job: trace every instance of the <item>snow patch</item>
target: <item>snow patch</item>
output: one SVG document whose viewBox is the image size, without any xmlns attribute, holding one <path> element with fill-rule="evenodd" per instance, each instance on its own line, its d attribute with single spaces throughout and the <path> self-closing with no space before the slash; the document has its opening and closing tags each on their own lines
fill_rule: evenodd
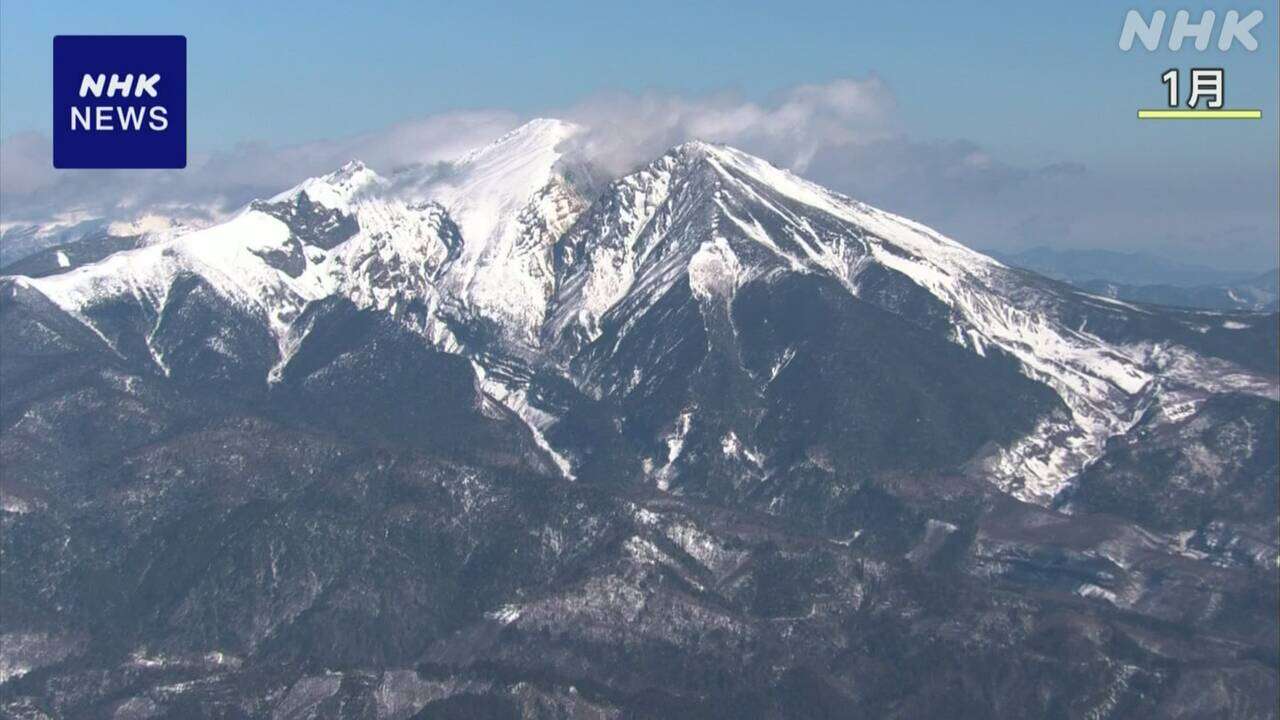
<svg viewBox="0 0 1280 720">
<path fill-rule="evenodd" d="M 739 260 L 724 238 L 717 238 L 713 241 L 704 242 L 688 263 L 688 273 L 690 288 L 695 297 L 705 300 L 715 297 L 731 299 L 737 288 L 742 269 Z"/>
</svg>

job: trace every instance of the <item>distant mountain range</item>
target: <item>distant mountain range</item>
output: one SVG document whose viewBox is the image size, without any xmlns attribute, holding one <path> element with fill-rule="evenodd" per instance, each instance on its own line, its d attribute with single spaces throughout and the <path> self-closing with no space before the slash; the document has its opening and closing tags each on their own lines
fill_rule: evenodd
<svg viewBox="0 0 1280 720">
<path fill-rule="evenodd" d="M 1178 286 L 1157 284 L 1149 285 L 1123 285 L 1101 280 L 1087 281 L 1076 284 L 1083 289 L 1109 297 L 1136 302 L 1224 311 L 1247 310 L 1265 312 L 1274 312 L 1280 309 L 1280 270 L 1273 270 L 1245 281 L 1223 286 Z"/>
<path fill-rule="evenodd" d="M 1275 717 L 1278 669 L 1280 334 L 1276 314 L 1206 312 L 1117 301 L 993 259 L 919 224 L 822 188 L 731 147 L 690 141 L 607 183 L 567 151 L 580 126 L 544 118 L 439 167 L 413 167 L 385 176 L 356 161 L 265 199 L 210 227 L 93 250 L 51 246 L 25 259 L 29 273 L 0 277 L 0 709 L 15 717 L 739 718 L 922 717 Z"/>
<path fill-rule="evenodd" d="M 1215 310 L 1252 310 L 1270 312 L 1280 309 L 1280 269 L 1259 273 L 1248 271 L 1225 271 L 1198 265 L 1181 263 L 1145 253 L 1131 253 L 1103 250 L 1079 250 L 1039 247 L 1015 253 L 991 253 L 1008 265 L 1028 269 L 1102 295 L 1128 301 Z"/>
</svg>

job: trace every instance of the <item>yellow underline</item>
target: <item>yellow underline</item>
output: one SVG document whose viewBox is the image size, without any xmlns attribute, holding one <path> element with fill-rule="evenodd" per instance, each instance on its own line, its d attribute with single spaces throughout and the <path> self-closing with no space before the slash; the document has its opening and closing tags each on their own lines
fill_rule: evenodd
<svg viewBox="0 0 1280 720">
<path fill-rule="evenodd" d="M 1226 119 L 1232 120 L 1247 119 L 1260 119 L 1262 115 L 1261 110 L 1256 109 L 1236 110 L 1179 109 L 1166 110 L 1146 109 L 1141 109 L 1136 112 L 1139 119 L 1172 119 L 1183 120 Z"/>
</svg>

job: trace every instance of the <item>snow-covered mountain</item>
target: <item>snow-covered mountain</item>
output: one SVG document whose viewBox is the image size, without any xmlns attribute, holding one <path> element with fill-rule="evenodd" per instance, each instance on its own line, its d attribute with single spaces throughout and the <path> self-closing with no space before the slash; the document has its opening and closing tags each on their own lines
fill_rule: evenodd
<svg viewBox="0 0 1280 720">
<path fill-rule="evenodd" d="M 357 161 L 247 206 L 222 224 L 150 240 L 57 273 L 0 278 L 0 564 L 0 708 L 77 715 L 343 716 L 698 716 L 841 716 L 855 704 L 870 716 L 1175 715 L 1188 707 L 1241 717 L 1273 715 L 1275 518 L 1280 328 L 1274 315 L 1199 312 L 1114 301 L 1002 264 L 924 226 L 825 189 L 733 148 L 691 141 L 610 182 L 575 151 L 581 127 L 539 119 L 450 162 L 381 174 Z"/>
<path fill-rule="evenodd" d="M 994 350 L 1014 358 L 1025 375 L 1054 389 L 1069 411 L 1041 416 L 1033 431 L 976 459 L 998 484 L 1022 496 L 1048 502 L 1103 449 L 1107 440 L 1124 432 L 1152 407 L 1217 388 L 1276 395 L 1275 379 L 1196 352 L 1165 335 L 1114 337 L 1089 324 L 1140 325 L 1153 310 L 1072 292 L 1007 267 L 921 225 L 827 191 L 737 150 L 694 141 L 676 148 L 648 166 L 612 183 L 591 206 L 563 173 L 565 143 L 580 129 L 562 121 L 536 120 L 444 167 L 420 168 L 386 179 L 357 162 L 252 205 L 227 223 L 110 257 L 99 263 L 40 279 L 21 280 L 94 329 L 93 306 L 130 296 L 160 319 L 170 290 L 182 276 L 197 276 L 226 299 L 263 323 L 277 340 L 280 367 L 300 339 L 289 327 L 308 303 L 338 294 L 359 306 L 397 313 L 410 302 L 422 305 L 420 331 L 437 348 L 462 353 L 459 328 L 500 341 L 465 351 L 473 356 L 511 345 L 532 346 L 568 369 L 567 360 L 598 339 L 608 318 L 619 325 L 614 347 L 679 283 L 700 301 L 731 305 L 739 287 L 785 273 L 831 278 L 852 295 L 902 315 L 904 321 L 931 325 L 981 357 Z M 1192 334 L 1242 330 L 1257 320 L 1223 319 L 1203 314 L 1173 318 L 1170 327 Z M 589 374 L 571 379 L 594 394 L 626 392 L 628 387 L 602 387 Z M 632 387 L 657 369 L 635 366 Z"/>
<path fill-rule="evenodd" d="M 625 384 L 606 388 L 589 372 L 575 374 L 568 361 L 600 338 L 603 323 L 616 323 L 615 348 L 679 284 L 698 301 L 730 305 L 741 287 L 784 274 L 830 278 L 855 297 L 940 333 L 980 357 L 995 352 L 1015 359 L 1023 374 L 1054 389 L 1067 412 L 1042 414 L 1032 431 L 974 458 L 985 474 L 1020 497 L 1050 501 L 1114 438 L 1154 407 L 1171 413 L 1209 392 L 1228 390 L 1276 396 L 1275 378 L 1203 351 L 1209 338 L 1247 330 L 1262 319 L 1167 313 L 1079 293 L 1005 266 L 922 225 L 838 195 L 737 150 L 694 141 L 676 148 L 651 164 L 612 183 L 590 204 L 565 174 L 565 144 L 580 128 L 556 120 L 536 120 L 444 167 L 410 169 L 385 179 L 357 161 L 251 206 L 227 223 L 107 258 L 103 262 L 45 278 L 21 280 L 94 329 L 93 306 L 125 295 L 146 306 L 148 317 L 161 318 L 169 291 L 179 277 L 193 275 L 267 327 L 276 339 L 281 366 L 300 339 L 289 327 L 308 303 L 337 294 L 361 306 L 395 313 L 418 303 L 419 331 L 437 348 L 478 358 L 520 352 L 526 364 L 552 363 L 592 395 L 626 392 L 658 369 L 635 366 Z M 507 384 L 490 388 L 545 425 L 547 409 L 530 408 L 521 388 Z M 1141 331 L 1158 315 L 1160 332 Z"/>
</svg>

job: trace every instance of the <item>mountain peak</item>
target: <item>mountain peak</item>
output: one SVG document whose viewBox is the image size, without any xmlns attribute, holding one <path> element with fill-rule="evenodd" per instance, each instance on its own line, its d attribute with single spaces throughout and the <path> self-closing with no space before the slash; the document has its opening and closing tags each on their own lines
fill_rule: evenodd
<svg viewBox="0 0 1280 720">
<path fill-rule="evenodd" d="M 349 214 L 351 210 L 351 202 L 357 195 L 368 192 L 372 189 L 386 184 L 385 180 L 361 161 L 354 158 L 334 171 L 318 177 L 309 178 L 298 185 L 271 198 L 270 202 L 288 201 L 305 192 L 310 200 L 332 210 L 338 210 Z"/>
<path fill-rule="evenodd" d="M 711 153 L 715 151 L 718 145 L 710 142 L 698 139 L 693 139 L 681 143 L 672 148 L 671 152 L 684 155 L 703 155 Z"/>
<path fill-rule="evenodd" d="M 723 180 L 735 185 L 745 182 L 761 185 L 788 198 L 828 214 L 849 219 L 850 212 L 860 212 L 867 208 L 863 204 L 796 175 L 789 170 L 782 168 L 763 158 L 732 146 L 695 139 L 680 144 L 672 148 L 665 157 L 683 159 L 691 163 L 703 163 Z"/>
<path fill-rule="evenodd" d="M 331 175 L 352 176 L 362 173 L 367 170 L 367 166 L 359 159 L 352 159 L 345 163 L 336 171 Z"/>
<path fill-rule="evenodd" d="M 515 229 L 512 220 L 528 206 L 533 198 L 549 186 L 557 176 L 556 169 L 564 154 L 558 146 L 582 128 L 563 121 L 537 118 L 513 130 L 489 144 L 468 153 L 451 165 L 450 171 L 427 182 L 420 190 L 422 196 L 438 202 L 448 209 L 469 245 L 476 248 L 507 237 Z"/>
<path fill-rule="evenodd" d="M 558 145 L 582 130 L 581 126 L 562 120 L 547 118 L 536 118 L 517 127 L 488 144 L 466 153 L 455 162 L 455 166 L 474 165 L 500 158 L 504 160 L 517 160 L 524 157 L 554 153 Z"/>
</svg>

